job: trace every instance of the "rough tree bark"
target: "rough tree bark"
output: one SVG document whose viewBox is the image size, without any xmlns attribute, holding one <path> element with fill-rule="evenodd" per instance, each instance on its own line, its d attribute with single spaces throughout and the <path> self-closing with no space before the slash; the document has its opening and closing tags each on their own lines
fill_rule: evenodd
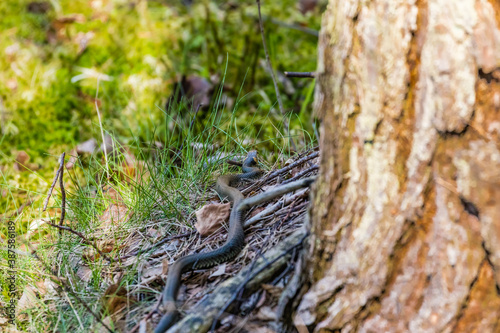
<svg viewBox="0 0 500 333">
<path fill-rule="evenodd" d="M 322 121 L 320 178 L 317 182 L 312 213 L 312 235 L 308 275 L 310 287 L 303 297 L 293 319 L 299 330 L 357 332 L 500 332 L 500 3 L 496 0 L 377 0 L 371 1 L 331 0 L 323 19 L 319 48 L 316 109 Z"/>
</svg>

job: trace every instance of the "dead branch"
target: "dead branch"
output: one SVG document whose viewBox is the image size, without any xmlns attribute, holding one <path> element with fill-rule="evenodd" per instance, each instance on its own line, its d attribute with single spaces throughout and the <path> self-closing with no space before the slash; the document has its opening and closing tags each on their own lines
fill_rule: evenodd
<svg viewBox="0 0 500 333">
<path fill-rule="evenodd" d="M 62 226 L 64 221 L 66 209 L 65 204 L 66 206 L 66 195 L 64 187 L 63 177 L 64 171 L 64 162 L 65 152 L 63 152 L 60 159 L 60 167 L 59 180 L 61 195 L 61 214 L 60 218 L 59 225 Z M 60 235 L 62 232 L 62 230 L 59 230 Z"/>
<path fill-rule="evenodd" d="M 266 216 L 276 211 L 281 207 L 289 204 L 305 194 L 306 193 L 308 189 L 299 192 L 293 195 L 278 201 L 274 204 L 269 206 L 265 209 L 249 219 L 244 224 L 245 228 L 257 222 Z"/>
<path fill-rule="evenodd" d="M 287 77 L 307 78 L 315 78 L 316 74 L 315 72 L 291 72 L 285 71 L 284 74 Z"/>
<path fill-rule="evenodd" d="M 83 243 L 91 246 L 105 259 L 110 262 L 114 261 L 113 260 L 113 259 L 109 257 L 98 248 L 97 244 L 94 243 L 89 240 L 81 233 L 69 227 L 64 226 L 55 224 L 54 223 L 43 221 L 47 224 L 62 231 L 63 230 L 67 231 L 77 236 L 81 239 L 82 239 Z"/>
<path fill-rule="evenodd" d="M 315 152 L 311 154 L 301 158 L 293 163 L 279 170 L 277 170 L 271 173 L 262 179 L 256 182 L 247 188 L 241 191 L 244 195 L 248 194 L 248 193 L 264 183 L 280 175 L 285 173 L 298 166 L 310 160 L 319 156 L 319 152 Z"/>
<path fill-rule="evenodd" d="M 266 201 L 270 200 L 274 198 L 301 188 L 308 187 L 316 180 L 315 176 L 310 177 L 299 180 L 280 186 L 271 189 L 267 191 L 246 199 L 241 202 L 236 209 L 242 211 Z"/>
<path fill-rule="evenodd" d="M 242 287 L 251 292 L 257 290 L 260 285 L 266 281 L 270 280 L 273 276 L 287 265 L 292 255 L 293 249 L 300 247 L 307 234 L 303 228 L 295 232 L 264 255 L 258 259 L 253 270 L 249 266 L 233 277 L 222 283 L 209 295 L 194 307 L 190 314 L 189 314 L 175 325 L 169 329 L 168 333 L 181 332 L 206 332 L 210 327 L 214 319 L 224 307 L 230 306 L 227 303 L 232 303 Z"/>
<path fill-rule="evenodd" d="M 56 183 L 58 179 L 62 169 L 63 169 L 64 163 L 65 152 L 63 152 L 59 160 L 59 163 L 60 165 L 56 173 L 52 183 L 48 191 L 47 196 L 44 202 L 43 211 L 45 211 L 47 207 L 49 200 L 51 196 Z"/>
</svg>

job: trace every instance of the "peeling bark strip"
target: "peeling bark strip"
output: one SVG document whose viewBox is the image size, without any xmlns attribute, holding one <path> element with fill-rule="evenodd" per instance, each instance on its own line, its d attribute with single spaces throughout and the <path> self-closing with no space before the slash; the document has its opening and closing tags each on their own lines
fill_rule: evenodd
<svg viewBox="0 0 500 333">
<path fill-rule="evenodd" d="M 320 175 L 316 185 L 312 221 L 309 291 L 304 295 L 295 316 L 296 325 L 306 325 L 318 332 L 340 329 L 344 332 L 433 332 L 444 331 L 465 332 L 482 328 L 484 332 L 500 329 L 500 298 L 496 292 L 500 283 L 500 7 L 494 0 L 379 0 L 364 2 L 353 0 L 330 0 L 322 25 L 319 48 L 315 107 L 322 120 Z M 495 280 L 497 287 L 487 286 Z"/>
</svg>

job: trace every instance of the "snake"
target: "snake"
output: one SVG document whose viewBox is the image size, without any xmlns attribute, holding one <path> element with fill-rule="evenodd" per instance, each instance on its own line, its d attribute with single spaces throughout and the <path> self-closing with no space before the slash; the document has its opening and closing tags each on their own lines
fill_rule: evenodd
<svg viewBox="0 0 500 333">
<path fill-rule="evenodd" d="M 213 251 L 198 253 L 185 256 L 177 260 L 171 267 L 168 272 L 167 281 L 162 294 L 162 302 L 165 313 L 153 332 L 158 333 L 163 333 L 173 325 L 178 319 L 179 314 L 176 303 L 177 296 L 181 281 L 181 277 L 183 273 L 191 270 L 204 269 L 208 269 L 235 258 L 241 251 L 245 245 L 245 237 L 243 223 L 244 211 L 237 208 L 244 198 L 243 194 L 236 188 L 231 186 L 244 179 L 254 179 L 260 176 L 263 171 L 257 167 L 256 151 L 250 151 L 243 162 L 242 167 L 243 174 L 236 174 L 222 175 L 217 179 L 215 189 L 221 198 L 227 197 L 233 204 L 233 208 L 230 214 L 229 221 L 229 227 L 227 239 L 224 245 Z"/>
</svg>

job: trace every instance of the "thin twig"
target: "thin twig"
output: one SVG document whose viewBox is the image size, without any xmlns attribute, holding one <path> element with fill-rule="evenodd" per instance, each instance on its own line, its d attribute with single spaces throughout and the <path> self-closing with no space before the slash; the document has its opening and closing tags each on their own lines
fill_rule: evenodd
<svg viewBox="0 0 500 333">
<path fill-rule="evenodd" d="M 287 77 L 307 78 L 315 78 L 316 74 L 315 72 L 291 72 L 285 71 L 284 74 Z"/>
<path fill-rule="evenodd" d="M 287 28 L 299 31 L 317 37 L 319 37 L 319 31 L 317 30 L 306 27 L 301 26 L 297 24 L 292 24 L 285 22 L 281 21 L 271 17 L 270 20 L 273 24 Z M 266 16 L 264 16 L 264 19 L 267 20 Z"/>
<path fill-rule="evenodd" d="M 64 221 L 66 210 L 66 206 L 65 208 L 66 202 L 66 195 L 64 187 L 63 177 L 64 171 L 64 164 L 65 152 L 63 152 L 60 158 L 60 166 L 59 181 L 61 193 L 61 214 L 60 218 L 59 225 L 62 226 Z M 62 230 L 60 229 L 58 234 L 62 234 Z"/>
<path fill-rule="evenodd" d="M 60 230 L 64 230 L 69 232 L 81 238 L 84 243 L 93 247 L 102 257 L 110 262 L 114 261 L 113 260 L 100 250 L 97 245 L 89 240 L 81 233 L 69 227 L 64 226 L 44 221 L 47 224 L 51 226 Z"/>
<path fill-rule="evenodd" d="M 293 177 L 282 182 L 281 184 L 283 185 L 294 181 L 301 178 L 310 172 L 320 169 L 318 165 L 313 165 L 313 166 L 298 173 Z"/>
<path fill-rule="evenodd" d="M 52 194 L 53 190 L 58 179 L 62 169 L 63 169 L 64 163 L 65 152 L 64 151 L 59 160 L 59 167 L 56 173 L 52 183 L 48 191 L 47 196 L 44 202 L 43 211 L 46 211 L 47 206 L 50 198 Z"/>
<path fill-rule="evenodd" d="M 104 151 L 105 158 L 106 170 L 107 178 L 109 179 L 110 178 L 109 171 L 108 159 L 106 145 L 103 128 L 102 123 L 101 116 L 98 105 L 98 101 L 99 83 L 100 81 L 98 76 L 97 81 L 97 85 L 95 101 L 95 105 L 98 117 L 100 128 L 102 139 Z"/>
<path fill-rule="evenodd" d="M 283 168 L 275 171 L 271 173 L 262 179 L 256 182 L 252 185 L 245 189 L 241 191 L 243 194 L 247 194 L 262 184 L 282 174 L 287 172 L 292 169 L 310 160 L 319 156 L 319 152 L 315 152 L 311 154 L 306 156 Z"/>
<path fill-rule="evenodd" d="M 272 66 L 267 47 L 265 40 L 265 37 L 262 17 L 261 13 L 261 9 L 260 0 L 256 0 L 258 8 L 259 18 L 259 23 L 266 60 L 270 71 L 274 86 L 276 95 L 281 113 L 283 117 L 283 125 L 286 132 L 289 138 L 290 144 L 293 150 L 297 151 L 294 141 L 290 134 L 288 119 L 286 118 L 286 114 L 283 105 L 277 82 L 274 71 Z"/>
<path fill-rule="evenodd" d="M 282 206 L 290 204 L 290 202 L 292 202 L 297 199 L 303 196 L 308 190 L 309 189 L 305 189 L 301 191 L 300 191 L 292 196 L 283 198 L 274 204 L 269 206 L 249 219 L 244 223 L 245 228 L 267 217 L 272 213 L 277 211 Z"/>
<path fill-rule="evenodd" d="M 277 187 L 271 189 L 267 191 L 251 197 L 242 200 L 240 204 L 236 208 L 237 210 L 242 211 L 246 210 L 263 202 L 268 201 L 274 198 L 301 188 L 308 187 L 316 180 L 316 176 L 305 178 L 300 180 Z"/>
</svg>

